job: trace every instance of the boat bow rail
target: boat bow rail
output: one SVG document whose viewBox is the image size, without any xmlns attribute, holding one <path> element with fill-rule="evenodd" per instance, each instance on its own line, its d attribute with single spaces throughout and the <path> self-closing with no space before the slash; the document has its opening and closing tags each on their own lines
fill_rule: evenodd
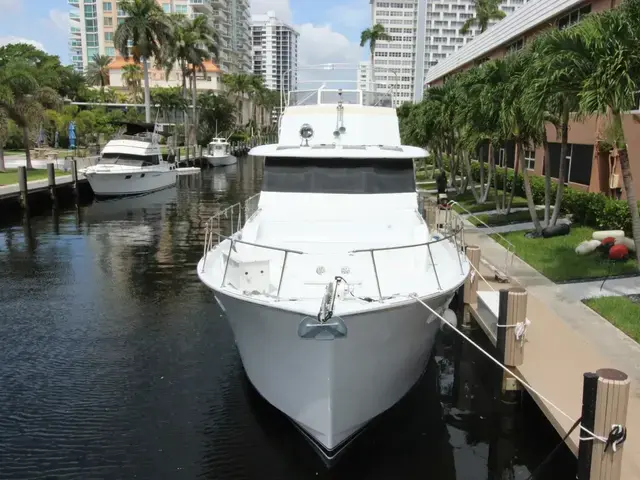
<svg viewBox="0 0 640 480">
<path fill-rule="evenodd" d="M 201 266 L 201 274 L 213 266 L 212 254 L 218 249 L 223 248 L 223 243 L 228 242 L 221 255 L 226 256 L 219 288 L 226 287 L 230 264 L 239 244 L 247 249 L 268 252 L 280 252 L 283 257 L 277 276 L 278 280 L 274 293 L 239 291 L 243 296 L 253 297 L 256 293 L 279 300 L 292 300 L 291 298 L 280 296 L 290 256 L 318 256 L 317 251 L 313 254 L 299 250 L 246 241 L 242 239 L 242 226 L 243 210 L 245 219 L 248 224 L 259 213 L 258 204 L 259 194 L 255 194 L 244 203 L 237 203 L 222 210 L 208 220 L 205 226 L 205 237 L 204 254 Z M 367 255 L 370 259 L 370 263 L 375 280 L 378 298 L 380 301 L 397 296 L 397 293 L 385 296 L 379 274 L 379 265 L 375 254 L 392 251 L 425 248 L 429 263 L 438 291 L 443 291 L 447 287 L 443 283 L 443 278 L 449 273 L 450 267 L 442 267 L 440 273 L 432 250 L 435 245 L 446 243 L 454 247 L 461 275 L 465 273 L 463 265 L 467 260 L 464 250 L 464 228 L 462 218 L 454 211 L 449 209 L 441 210 L 434 204 L 425 207 L 421 213 L 427 224 L 431 233 L 431 239 L 425 242 L 345 251 L 345 255 Z M 230 234 L 224 236 L 222 222 L 229 220 Z"/>
</svg>

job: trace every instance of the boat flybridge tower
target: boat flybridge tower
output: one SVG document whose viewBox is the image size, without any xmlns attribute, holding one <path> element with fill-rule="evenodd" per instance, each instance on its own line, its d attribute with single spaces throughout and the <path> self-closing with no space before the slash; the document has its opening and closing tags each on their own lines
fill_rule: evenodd
<svg viewBox="0 0 640 480">
<path fill-rule="evenodd" d="M 426 156 L 426 150 L 401 144 L 397 115 L 393 103 L 395 84 L 386 85 L 378 91 L 363 90 L 353 87 L 355 75 L 353 65 L 346 69 L 340 63 L 306 67 L 311 70 L 330 70 L 339 72 L 352 71 L 346 75 L 338 75 L 349 79 L 317 80 L 303 81 L 298 83 L 319 85 L 314 88 L 305 86 L 287 92 L 281 91 L 281 114 L 279 118 L 279 137 L 277 145 L 266 145 L 254 148 L 249 154 L 256 156 L 303 157 L 375 158 L 420 158 Z"/>
</svg>

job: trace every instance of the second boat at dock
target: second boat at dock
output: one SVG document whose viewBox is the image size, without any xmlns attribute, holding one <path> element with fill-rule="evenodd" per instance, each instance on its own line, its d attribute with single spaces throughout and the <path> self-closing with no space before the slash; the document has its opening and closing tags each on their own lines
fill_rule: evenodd
<svg viewBox="0 0 640 480">
<path fill-rule="evenodd" d="M 155 124 L 122 123 L 124 129 L 106 144 L 96 165 L 79 171 L 86 176 L 96 196 L 117 196 L 136 195 L 161 190 L 175 185 L 177 176 L 175 164 L 164 161 L 158 140 L 160 135 Z"/>
</svg>

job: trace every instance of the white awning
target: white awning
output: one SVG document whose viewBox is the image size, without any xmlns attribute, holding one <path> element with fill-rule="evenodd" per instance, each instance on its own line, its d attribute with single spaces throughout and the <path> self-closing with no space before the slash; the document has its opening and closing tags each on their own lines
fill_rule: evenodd
<svg viewBox="0 0 640 480">
<path fill-rule="evenodd" d="M 273 144 L 253 147 L 248 154 L 254 156 L 277 157 L 339 158 L 391 158 L 404 159 L 423 158 L 428 155 L 427 151 L 421 148 L 413 146 L 355 145 L 345 145 L 325 144 L 305 146 L 295 145 L 282 145 Z"/>
</svg>

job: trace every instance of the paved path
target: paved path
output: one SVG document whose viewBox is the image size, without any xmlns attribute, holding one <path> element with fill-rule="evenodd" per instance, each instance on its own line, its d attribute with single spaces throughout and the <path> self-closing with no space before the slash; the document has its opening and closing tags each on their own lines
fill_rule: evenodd
<svg viewBox="0 0 640 480">
<path fill-rule="evenodd" d="M 620 369 L 629 375 L 632 382 L 627 421 L 630 431 L 624 449 L 622 478 L 626 480 L 640 480 L 640 434 L 630 432 L 640 424 L 640 345 L 627 336 L 573 296 L 566 290 L 548 279 L 514 255 L 508 273 L 512 284 L 525 287 L 529 293 L 527 317 L 533 322 L 528 332 L 524 364 L 517 368 L 529 382 L 576 420 L 581 414 L 582 376 L 584 372 L 609 367 Z M 503 270 L 508 251 L 479 229 L 470 227 L 465 233 L 465 243 L 479 245 L 483 259 Z M 558 415 L 551 421 L 560 433 L 567 432 L 573 422 Z M 572 447 L 578 443 L 578 431 L 572 435 Z M 541 406 L 544 410 L 549 407 Z"/>
<path fill-rule="evenodd" d="M 619 296 L 635 294 L 640 294 L 640 277 L 634 277 L 607 279 L 603 284 L 603 280 L 564 284 L 559 286 L 562 290 L 565 297 L 578 301 L 584 299 L 605 296 Z"/>
<path fill-rule="evenodd" d="M 511 232 L 518 231 L 534 230 L 533 222 L 526 222 L 492 227 L 490 228 L 482 227 L 484 228 L 476 227 L 465 219 L 465 227 L 470 231 L 476 230 L 483 231 L 489 234 L 494 233 L 498 233 L 502 234 Z M 559 224 L 571 224 L 570 220 L 565 218 L 561 218 L 557 220 Z"/>
</svg>

